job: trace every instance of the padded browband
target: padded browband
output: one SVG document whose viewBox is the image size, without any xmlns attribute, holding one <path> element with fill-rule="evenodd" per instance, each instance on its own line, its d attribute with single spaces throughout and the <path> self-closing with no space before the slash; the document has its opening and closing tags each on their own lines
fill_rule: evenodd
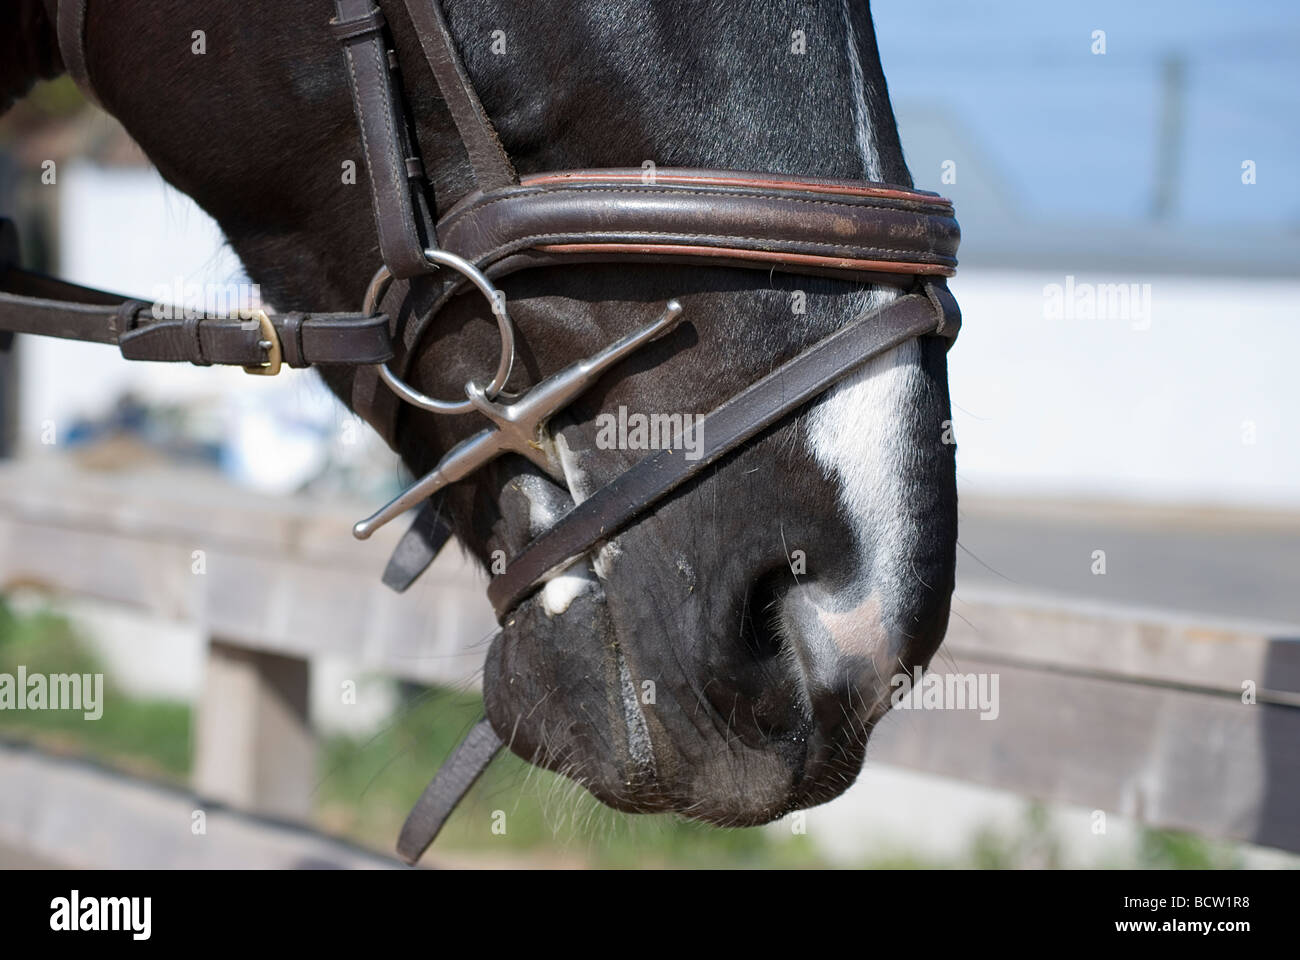
<svg viewBox="0 0 1300 960">
<path fill-rule="evenodd" d="M 866 273 L 953 276 L 960 234 L 951 203 L 935 194 L 890 185 L 815 178 L 794 178 L 727 171 L 629 169 L 548 173 L 525 177 L 521 184 L 473 194 L 450 210 L 436 229 L 442 246 L 474 262 L 493 277 L 524 267 L 583 259 L 623 259 L 640 256 L 703 263 L 725 262 L 761 268 L 819 269 L 851 275 Z"/>
</svg>

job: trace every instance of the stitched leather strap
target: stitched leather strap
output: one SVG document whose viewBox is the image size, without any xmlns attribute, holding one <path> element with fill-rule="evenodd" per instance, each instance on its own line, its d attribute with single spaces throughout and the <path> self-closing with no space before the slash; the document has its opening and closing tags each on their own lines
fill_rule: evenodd
<svg viewBox="0 0 1300 960">
<path fill-rule="evenodd" d="M 398 855 L 409 864 L 414 864 L 433 841 L 459 802 L 481 775 L 502 747 L 502 742 L 486 719 L 481 719 L 434 776 L 409 814 L 402 828 L 397 845 Z"/>
<path fill-rule="evenodd" d="M 257 324 L 237 318 L 199 317 L 179 320 L 152 321 L 119 334 L 118 341 L 123 357 L 132 360 L 252 366 L 264 362 L 266 353 Z M 336 364 L 356 365 L 385 362 L 392 354 L 388 333 L 388 318 L 382 315 L 288 313 L 269 315 L 282 345 L 284 362 L 294 367 Z"/>
<path fill-rule="evenodd" d="M 641 171 L 569 172 L 528 178 L 520 185 L 469 196 L 446 214 L 438 225 L 439 244 L 499 276 L 510 269 L 503 261 L 526 250 L 535 254 L 530 262 L 561 262 L 564 254 L 607 254 L 611 259 L 646 254 L 660 259 L 752 261 L 754 266 L 819 267 L 851 275 L 866 272 L 953 275 L 960 234 L 951 203 L 934 194 L 880 184 L 793 178 L 777 181 L 763 175 L 720 171 L 664 170 L 647 184 Z"/>
<path fill-rule="evenodd" d="M 525 178 L 522 184 L 470 195 L 446 214 L 437 227 L 441 246 L 466 258 L 495 279 L 523 269 L 588 262 L 671 262 L 743 267 L 837 277 L 861 281 L 910 284 L 917 275 L 949 276 L 955 273 L 960 232 L 950 201 L 932 193 L 891 185 L 819 178 L 775 177 L 769 174 L 664 168 L 647 184 L 642 169 L 547 173 Z M 397 370 L 403 376 L 439 310 L 467 285 L 445 284 L 431 306 L 400 324 L 402 343 Z M 391 427 L 379 426 L 381 434 L 391 435 Z"/>
<path fill-rule="evenodd" d="M 69 283 L 0 263 L 0 330 L 117 345 L 126 359 L 137 360 L 252 366 L 263 363 L 267 357 L 258 325 L 245 319 L 220 316 L 178 316 L 174 319 L 153 319 L 151 303 Z M 284 362 L 296 367 L 323 364 L 370 364 L 388 361 L 392 355 L 388 316 L 339 313 L 269 315 L 281 345 Z"/>
<path fill-rule="evenodd" d="M 331 30 L 342 45 L 371 190 L 381 258 L 395 277 L 410 277 L 433 270 L 422 251 L 432 243 L 431 219 L 423 189 L 423 174 L 406 121 L 407 111 L 397 109 L 400 92 L 393 81 L 384 30 L 385 22 L 382 12 L 369 0 L 336 0 L 336 17 L 330 21 Z"/>
<path fill-rule="evenodd" d="M 573 508 L 545 532 L 531 542 L 489 586 L 488 596 L 501 622 L 533 590 L 597 544 L 608 539 L 697 474 L 809 400 L 817 396 L 869 360 L 913 338 L 932 334 L 954 339 L 960 326 L 960 311 L 943 282 L 927 282 L 923 292 L 906 295 L 830 335 L 707 414 L 696 432 L 702 443 L 701 455 L 695 461 L 684 458 L 681 443 L 647 456 Z"/>
<path fill-rule="evenodd" d="M 515 170 L 463 66 L 440 4 L 437 0 L 404 0 L 406 8 L 420 41 L 424 54 L 466 149 L 471 167 L 480 189 L 486 191 L 517 183 Z"/>
</svg>

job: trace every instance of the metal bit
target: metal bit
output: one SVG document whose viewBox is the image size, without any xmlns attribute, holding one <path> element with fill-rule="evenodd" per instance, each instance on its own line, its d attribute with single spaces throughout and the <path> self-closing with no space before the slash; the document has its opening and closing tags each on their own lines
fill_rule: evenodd
<svg viewBox="0 0 1300 960">
<path fill-rule="evenodd" d="M 563 482 L 563 472 L 548 452 L 552 446 L 546 431 L 547 421 L 593 385 L 611 367 L 646 344 L 671 331 L 682 317 L 683 308 L 676 299 L 669 301 L 660 317 L 649 325 L 622 338 L 592 356 L 568 366 L 534 386 L 507 405 L 489 400 L 475 383 L 466 384 L 466 393 L 475 408 L 494 423 L 453 447 L 430 472 L 368 518 L 353 525 L 353 536 L 364 541 L 380 528 L 450 484 L 463 479 L 507 452 L 523 455 L 555 479 Z"/>
</svg>

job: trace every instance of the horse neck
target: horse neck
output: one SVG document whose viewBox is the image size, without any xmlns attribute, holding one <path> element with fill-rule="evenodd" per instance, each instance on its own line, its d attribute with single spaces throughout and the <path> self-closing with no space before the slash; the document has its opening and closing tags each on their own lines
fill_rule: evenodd
<svg viewBox="0 0 1300 960">
<path fill-rule="evenodd" d="M 606 0 L 594 21 L 586 4 L 542 12 L 512 0 L 443 0 L 470 74 L 520 172 L 578 167 L 662 165 L 781 171 L 796 174 L 883 180 L 910 185 L 883 76 L 869 9 L 865 0 L 734 0 L 726 4 L 703 4 L 696 0 L 673 0 L 650 5 L 641 0 Z"/>
</svg>

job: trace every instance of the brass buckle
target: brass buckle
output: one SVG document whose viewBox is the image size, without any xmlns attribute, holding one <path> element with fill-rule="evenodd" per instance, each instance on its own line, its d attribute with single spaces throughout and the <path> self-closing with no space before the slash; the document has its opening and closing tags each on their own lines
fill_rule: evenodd
<svg viewBox="0 0 1300 960">
<path fill-rule="evenodd" d="M 257 365 L 246 365 L 242 368 L 247 374 L 261 376 L 274 376 L 279 373 L 282 365 L 282 348 L 278 335 L 270 318 L 266 311 L 257 309 L 248 312 L 244 319 L 258 321 L 260 335 L 259 346 L 268 352 L 266 361 Z"/>
</svg>

